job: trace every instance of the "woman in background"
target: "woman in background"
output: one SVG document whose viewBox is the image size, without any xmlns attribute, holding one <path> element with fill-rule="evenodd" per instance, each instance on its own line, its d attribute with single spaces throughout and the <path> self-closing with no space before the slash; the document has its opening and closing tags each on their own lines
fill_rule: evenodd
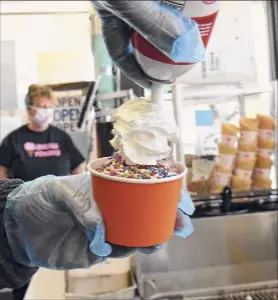
<svg viewBox="0 0 278 300">
<path fill-rule="evenodd" d="M 0 179 L 16 178 L 25 181 L 30 181 L 42 176 L 49 175 L 63 176 L 73 174 L 79 174 L 85 171 L 85 159 L 76 147 L 68 134 L 54 126 L 50 125 L 53 119 L 54 109 L 56 103 L 56 99 L 53 92 L 50 87 L 46 86 L 33 84 L 28 88 L 28 92 L 25 100 L 29 120 L 28 124 L 21 127 L 12 132 L 5 138 L 0 146 Z M 13 291 L 14 300 L 23 300 L 28 284 L 23 287 Z"/>
</svg>

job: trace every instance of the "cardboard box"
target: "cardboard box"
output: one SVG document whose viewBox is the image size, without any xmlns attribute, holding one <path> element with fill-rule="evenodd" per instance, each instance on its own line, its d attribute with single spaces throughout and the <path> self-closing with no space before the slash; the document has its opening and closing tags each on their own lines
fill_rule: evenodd
<svg viewBox="0 0 278 300">
<path fill-rule="evenodd" d="M 72 270 L 68 272 L 67 285 L 67 294 L 74 295 L 78 298 L 81 296 L 83 297 L 100 295 L 104 296 L 104 295 L 113 293 L 117 293 L 128 290 L 133 284 L 131 277 L 131 267 L 130 258 L 126 258 L 122 259 L 109 259 L 102 263 L 95 265 L 88 269 L 82 269 Z"/>
<path fill-rule="evenodd" d="M 92 276 L 84 278 L 82 282 L 81 281 L 69 282 L 69 289 L 65 295 L 65 299 L 68 300 L 84 299 L 85 300 L 129 300 L 134 299 L 135 291 L 137 287 L 133 276 L 131 271 L 130 273 L 124 274 L 113 275 L 107 276 L 109 275 Z"/>
<path fill-rule="evenodd" d="M 69 271 L 68 274 L 69 278 L 72 277 L 84 277 L 96 275 L 96 276 L 101 275 L 107 275 L 118 274 L 127 273 L 130 271 L 131 267 L 131 259 L 129 256 L 128 258 L 116 259 L 108 259 L 104 262 L 94 265 L 91 267 L 87 269 L 77 269 Z"/>
</svg>

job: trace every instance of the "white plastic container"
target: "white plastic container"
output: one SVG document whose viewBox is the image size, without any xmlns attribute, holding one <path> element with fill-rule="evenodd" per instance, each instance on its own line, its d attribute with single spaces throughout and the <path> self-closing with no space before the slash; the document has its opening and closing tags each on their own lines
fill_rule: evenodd
<svg viewBox="0 0 278 300">
<path fill-rule="evenodd" d="M 69 287 L 64 296 L 66 300 L 86 299 L 87 300 L 129 300 L 134 299 L 135 291 L 137 287 L 132 272 L 128 272 L 128 286 L 121 289 L 119 289 L 123 279 L 123 274 L 107 276 L 101 275 L 100 277 L 94 276 L 85 278 L 82 284 L 75 282 L 75 288 L 70 288 L 71 282 L 68 282 L 68 287 Z M 103 288 L 104 286 L 108 287 L 105 291 L 98 294 L 88 293 L 88 287 L 91 287 L 91 292 L 93 289 L 97 290 L 96 286 L 101 284 Z M 117 290 L 113 292 L 108 291 L 114 288 L 117 288 Z M 80 290 L 83 286 L 83 290 Z"/>
<path fill-rule="evenodd" d="M 67 293 L 76 295 L 80 295 L 89 296 L 104 295 L 102 294 L 113 293 L 118 292 L 126 289 L 130 287 L 130 275 L 131 267 L 130 258 L 126 258 L 122 259 L 110 259 L 103 263 L 95 265 L 88 269 L 82 269 L 72 270 L 68 272 L 68 288 Z"/>
<path fill-rule="evenodd" d="M 77 295 L 100 295 L 104 294 L 117 292 L 121 290 L 125 289 L 129 287 L 129 273 L 121 273 L 123 274 L 103 275 L 96 276 L 76 277 L 69 277 L 69 287 L 68 292 Z"/>
<path fill-rule="evenodd" d="M 115 259 L 109 259 L 102 263 L 97 264 L 87 269 L 78 269 L 69 271 L 69 276 L 74 277 L 83 277 L 90 276 L 107 275 L 127 273 L 130 271 L 131 267 L 130 258 L 128 257 L 129 258 Z"/>
</svg>

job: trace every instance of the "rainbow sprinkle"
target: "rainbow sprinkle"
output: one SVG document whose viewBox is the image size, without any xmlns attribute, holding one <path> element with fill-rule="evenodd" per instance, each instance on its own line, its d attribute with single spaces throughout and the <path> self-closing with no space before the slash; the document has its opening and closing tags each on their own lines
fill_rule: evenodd
<svg viewBox="0 0 278 300">
<path fill-rule="evenodd" d="M 176 175 L 176 173 L 172 172 L 168 169 L 162 166 L 137 165 L 127 165 L 117 151 L 110 159 L 110 161 L 108 164 L 104 165 L 97 169 L 98 172 L 108 175 L 113 176 L 128 178 L 137 179 L 160 179 L 170 177 Z"/>
</svg>

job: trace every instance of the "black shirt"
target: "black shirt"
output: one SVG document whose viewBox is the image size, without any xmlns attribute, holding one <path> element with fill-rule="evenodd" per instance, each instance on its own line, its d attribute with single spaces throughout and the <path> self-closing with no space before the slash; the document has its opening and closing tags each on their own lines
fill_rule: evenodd
<svg viewBox="0 0 278 300">
<path fill-rule="evenodd" d="M 25 181 L 29 181 L 42 176 L 49 175 L 63 176 L 69 174 L 84 161 L 84 158 L 76 147 L 68 134 L 54 126 L 49 126 L 49 128 L 43 132 L 35 132 L 30 130 L 26 124 L 11 133 L 4 139 L 0 147 L 0 166 L 4 166 L 10 170 L 12 174 L 12 177 L 21 179 Z"/>
</svg>

